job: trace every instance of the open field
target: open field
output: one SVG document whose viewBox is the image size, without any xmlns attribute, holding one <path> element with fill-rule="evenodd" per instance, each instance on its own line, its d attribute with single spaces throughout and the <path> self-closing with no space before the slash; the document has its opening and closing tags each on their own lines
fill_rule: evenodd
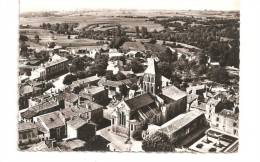
<svg viewBox="0 0 260 162">
<path fill-rule="evenodd" d="M 72 39 L 74 38 L 68 39 L 66 35 L 58 34 L 52 34 L 48 31 L 50 30 L 38 29 L 20 29 L 20 32 L 26 35 L 30 40 L 34 40 L 34 36 L 37 34 L 39 35 L 40 39 L 40 44 L 45 45 L 47 44 L 47 42 L 51 41 L 53 36 L 55 42 L 59 45 L 64 46 L 71 47 L 88 46 L 96 46 L 96 42 L 98 42 L 98 40 L 89 39 L 83 38 L 85 39 Z M 33 44 L 35 44 L 34 42 Z"/>
</svg>

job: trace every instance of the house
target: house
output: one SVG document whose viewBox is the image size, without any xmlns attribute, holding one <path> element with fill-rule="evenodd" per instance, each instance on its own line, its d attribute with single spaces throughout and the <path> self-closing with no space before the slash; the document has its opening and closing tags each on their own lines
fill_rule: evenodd
<svg viewBox="0 0 260 162">
<path fill-rule="evenodd" d="M 166 76 L 161 76 L 161 80 L 162 86 L 161 84 L 162 88 L 169 86 L 170 84 L 171 86 L 171 80 L 165 77 Z"/>
<path fill-rule="evenodd" d="M 19 145 L 23 145 L 35 143 L 39 141 L 38 134 L 37 126 L 33 123 L 29 122 L 25 122 L 21 123 L 18 123 L 18 127 L 19 141 Z"/>
<path fill-rule="evenodd" d="M 186 112 L 187 106 L 187 94 L 183 91 L 179 89 L 173 85 L 169 86 L 162 89 L 162 93 L 158 95 L 163 101 L 164 118 L 164 122 L 168 121 L 168 120 L 173 118 L 182 113 Z"/>
<path fill-rule="evenodd" d="M 80 118 L 81 117 L 75 117 L 68 121 L 67 124 L 67 138 L 70 139 L 76 138 L 81 140 L 88 141 L 88 140 L 96 135 L 96 124 L 88 120 Z"/>
<path fill-rule="evenodd" d="M 40 66 L 40 67 L 36 69 L 31 71 L 30 81 L 31 80 L 37 80 L 35 79 L 40 80 L 45 80 L 46 78 L 46 69 L 42 66 L 44 65 Z"/>
<path fill-rule="evenodd" d="M 239 122 L 238 124 L 239 116 L 239 109 L 237 105 L 227 100 L 224 100 L 212 98 L 207 102 L 206 107 L 206 117 L 207 119 L 210 123 L 211 127 L 217 129 L 226 133 L 234 136 L 238 136 L 238 130 Z"/>
<path fill-rule="evenodd" d="M 76 87 L 80 87 L 82 88 L 90 86 L 95 86 L 99 83 L 98 82 L 101 78 L 96 75 L 82 79 L 76 80 L 78 81 L 73 81 L 71 85 L 70 84 L 71 89 L 74 89 Z"/>
<path fill-rule="evenodd" d="M 65 93 L 64 96 L 64 101 L 65 109 L 68 108 L 74 107 L 78 102 L 78 96 L 76 94 L 72 93 Z"/>
<path fill-rule="evenodd" d="M 83 90 L 79 92 L 79 102 L 81 102 L 85 100 L 87 100 L 95 102 L 99 104 L 104 105 L 108 102 L 108 97 L 107 90 L 105 90 L 104 86 L 90 86 L 92 87 L 87 87 L 83 89 Z"/>
<path fill-rule="evenodd" d="M 59 110 L 60 109 L 59 102 L 55 99 L 51 99 L 53 100 L 46 101 L 39 104 L 35 106 L 31 107 L 30 107 L 24 111 L 22 112 L 20 112 L 21 120 L 24 121 L 32 121 L 33 117 L 34 117 L 44 114 Z"/>
<path fill-rule="evenodd" d="M 208 124 L 205 117 L 204 113 L 203 113 L 199 111 L 191 111 L 183 114 L 181 114 L 162 125 L 160 129 L 158 131 L 165 133 L 169 138 L 173 140 L 174 143 L 176 143 L 176 145 L 180 145 L 185 139 L 188 139 L 188 141 L 185 141 L 186 144 L 192 141 L 192 139 L 193 139 L 200 136 L 202 134 L 208 129 Z"/>
<path fill-rule="evenodd" d="M 123 79 L 125 80 L 115 81 L 109 80 L 105 80 L 102 84 L 105 88 L 106 89 L 108 90 L 108 98 L 112 98 L 118 94 L 119 95 L 127 96 L 128 90 L 131 85 L 132 85 L 134 80 L 128 79 Z"/>
<path fill-rule="evenodd" d="M 111 120 L 111 130 L 115 133 L 123 136 L 128 137 L 132 136 L 133 132 L 137 131 L 141 131 L 143 130 L 145 125 L 149 123 L 160 124 L 161 120 L 161 115 L 160 110 L 156 103 L 154 98 L 149 94 L 144 94 L 128 100 L 123 100 L 116 105 L 115 105 Z"/>
<path fill-rule="evenodd" d="M 56 55 L 55 55 L 49 60 L 50 61 L 46 63 L 42 66 L 45 68 L 46 74 L 46 79 L 49 79 L 57 75 L 59 75 L 67 71 L 68 69 L 67 70 L 67 65 L 69 60 L 67 58 L 58 56 Z"/>
<path fill-rule="evenodd" d="M 64 138 L 66 136 L 65 131 L 65 124 L 62 119 L 59 111 L 54 111 L 56 112 L 53 112 L 38 116 L 33 118 L 33 120 L 35 123 L 37 122 L 40 128 L 44 133 L 47 138 L 47 139 L 51 139 L 60 140 Z"/>
<path fill-rule="evenodd" d="M 85 102 L 78 103 L 76 106 L 69 108 L 65 108 L 67 109 L 60 110 L 60 113 L 64 122 L 66 122 L 70 120 L 75 117 L 80 117 L 86 120 L 90 120 L 96 123 L 103 119 L 103 106 L 91 101 L 87 100 L 83 101 Z"/>
</svg>

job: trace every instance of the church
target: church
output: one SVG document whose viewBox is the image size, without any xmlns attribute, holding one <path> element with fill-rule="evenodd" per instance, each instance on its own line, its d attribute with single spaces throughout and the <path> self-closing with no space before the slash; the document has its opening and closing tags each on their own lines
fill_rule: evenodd
<svg viewBox="0 0 260 162">
<path fill-rule="evenodd" d="M 125 100 L 124 98 L 114 106 L 111 121 L 111 131 L 117 134 L 128 138 L 132 136 L 134 132 L 139 131 L 145 130 L 148 124 L 161 125 L 176 116 L 182 113 L 186 112 L 187 101 L 187 97 L 186 93 L 180 90 L 176 87 L 172 85 L 162 88 L 161 74 L 158 71 L 158 61 L 154 58 L 148 58 L 148 65 L 146 70 L 144 71 L 143 80 L 141 84 L 142 91 L 141 95 Z"/>
</svg>

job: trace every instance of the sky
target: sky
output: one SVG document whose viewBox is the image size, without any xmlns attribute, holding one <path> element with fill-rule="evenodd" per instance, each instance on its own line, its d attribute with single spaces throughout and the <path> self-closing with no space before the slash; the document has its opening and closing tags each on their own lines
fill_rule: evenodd
<svg viewBox="0 0 260 162">
<path fill-rule="evenodd" d="M 50 11 L 54 10 L 55 11 L 85 9 L 156 9 L 177 10 L 206 10 L 204 9 L 211 10 L 240 10 L 240 0 L 20 0 L 20 12 L 37 11 Z"/>
</svg>

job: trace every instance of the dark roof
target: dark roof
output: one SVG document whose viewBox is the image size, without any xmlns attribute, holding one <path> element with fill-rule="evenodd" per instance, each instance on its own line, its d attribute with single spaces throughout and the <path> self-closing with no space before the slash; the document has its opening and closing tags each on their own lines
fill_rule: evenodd
<svg viewBox="0 0 260 162">
<path fill-rule="evenodd" d="M 79 105 L 77 110 L 76 111 L 78 110 L 80 112 L 86 112 L 98 109 L 102 109 L 103 107 L 103 106 L 91 101 L 87 100 L 85 101 Z"/>
<path fill-rule="evenodd" d="M 26 112 L 21 113 L 21 116 L 24 118 L 29 119 L 35 116 L 40 112 L 44 110 L 51 109 L 55 108 L 55 107 L 59 106 L 59 103 L 56 101 L 54 100 L 50 100 L 52 101 L 46 101 L 48 102 L 41 103 L 35 106 L 27 108 L 29 109 L 25 111 Z"/>
<path fill-rule="evenodd" d="M 23 123 L 18 123 L 18 131 L 22 131 L 25 130 L 37 128 L 37 126 L 33 123 L 29 122 L 25 122 Z"/>
<path fill-rule="evenodd" d="M 125 101 L 125 102 L 129 107 L 131 110 L 132 111 L 138 110 L 138 109 L 151 104 L 155 102 L 153 98 L 148 94 L 145 94 L 138 96 L 131 99 Z"/>
</svg>

